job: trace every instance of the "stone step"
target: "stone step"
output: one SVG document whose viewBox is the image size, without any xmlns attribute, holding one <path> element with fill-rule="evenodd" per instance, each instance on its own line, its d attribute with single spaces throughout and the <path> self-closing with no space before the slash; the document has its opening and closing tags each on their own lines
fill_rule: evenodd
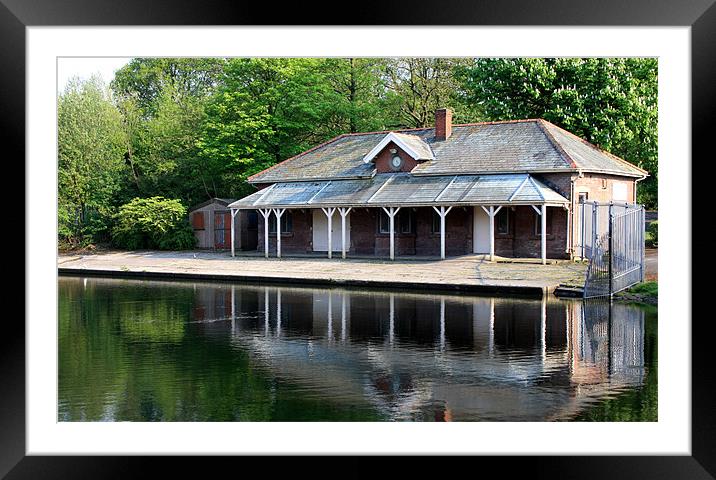
<svg viewBox="0 0 716 480">
<path fill-rule="evenodd" d="M 582 297 L 584 293 L 583 287 L 572 286 L 561 284 L 554 290 L 553 294 L 558 297 Z"/>
</svg>

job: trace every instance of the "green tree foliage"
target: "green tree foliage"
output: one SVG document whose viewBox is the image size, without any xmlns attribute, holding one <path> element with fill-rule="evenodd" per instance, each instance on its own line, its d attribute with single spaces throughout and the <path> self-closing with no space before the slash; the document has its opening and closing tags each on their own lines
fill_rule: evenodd
<svg viewBox="0 0 716 480">
<path fill-rule="evenodd" d="M 205 112 L 206 103 L 216 88 L 223 72 L 225 59 L 137 58 L 118 71 L 111 85 L 117 94 L 119 108 L 124 113 L 124 123 L 127 139 L 125 158 L 131 170 L 132 175 L 123 193 L 124 202 L 135 196 L 161 195 L 181 199 L 191 205 L 220 194 L 214 180 L 209 177 L 196 145 L 206 117 Z"/>
<path fill-rule="evenodd" d="M 144 249 L 179 250 L 195 247 L 195 239 L 192 229 L 187 220 L 187 211 L 180 201 L 161 197 L 152 197 L 150 198 L 136 198 L 121 206 L 116 216 L 116 223 L 112 233 L 112 237 L 114 244 L 120 247 L 130 249 Z"/>
<path fill-rule="evenodd" d="M 60 241 L 76 246 L 99 240 L 107 234 L 122 179 L 125 174 L 123 151 L 125 143 L 121 114 L 113 104 L 106 88 L 98 78 L 94 77 L 84 83 L 74 78 L 58 99 L 58 224 Z"/>
<path fill-rule="evenodd" d="M 119 97 L 134 97 L 138 107 L 144 115 L 148 117 L 155 116 L 162 97 L 168 89 L 173 92 L 177 100 L 188 97 L 205 98 L 213 92 L 223 72 L 224 59 L 204 58 L 136 58 L 117 72 L 111 86 Z"/>
<path fill-rule="evenodd" d="M 654 209 L 657 204 L 658 153 L 657 148 L 657 60 L 650 58 L 515 58 L 511 59 L 479 59 L 472 65 L 459 67 L 455 73 L 462 85 L 461 92 L 465 99 L 476 106 L 482 116 L 489 120 L 502 120 L 528 118 L 543 118 L 648 171 L 651 176 L 639 187 L 639 201 Z"/>
<path fill-rule="evenodd" d="M 253 191 L 245 182 L 247 177 L 345 131 L 352 122 L 356 129 L 360 121 L 355 117 L 360 105 L 357 96 L 352 106 L 343 87 L 336 78 L 336 73 L 326 60 L 306 58 L 276 58 L 254 59 L 241 58 L 228 60 L 221 86 L 207 108 L 207 117 L 201 138 L 198 143 L 202 158 L 212 177 L 226 186 L 230 195 L 240 195 Z"/>
</svg>

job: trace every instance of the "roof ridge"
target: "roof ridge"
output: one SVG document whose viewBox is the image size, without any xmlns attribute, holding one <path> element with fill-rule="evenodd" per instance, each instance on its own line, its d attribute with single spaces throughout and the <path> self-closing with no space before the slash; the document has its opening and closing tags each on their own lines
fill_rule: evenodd
<svg viewBox="0 0 716 480">
<path fill-rule="evenodd" d="M 576 163 L 572 157 L 566 151 L 562 146 L 554 137 L 545 124 L 549 123 L 550 125 L 554 125 L 544 119 L 540 119 L 536 122 L 540 129 L 547 138 L 548 140 L 553 146 L 567 162 L 570 167 L 574 168 L 578 168 Z"/>
<path fill-rule="evenodd" d="M 417 128 L 396 129 L 375 131 L 363 132 L 359 132 L 345 133 L 341 136 L 353 136 L 370 135 L 381 134 L 396 133 L 400 133 L 412 131 L 425 130 L 431 130 L 435 127 L 415 127 Z"/>
<path fill-rule="evenodd" d="M 547 123 L 572 137 L 576 139 L 587 146 L 596 150 L 601 153 L 605 154 L 613 159 L 621 162 L 647 175 L 649 174 L 647 171 L 610 152 L 596 145 L 557 125 L 547 121 L 543 119 L 543 122 Z"/>
<path fill-rule="evenodd" d="M 510 120 L 488 121 L 475 122 L 458 124 L 453 124 L 452 127 L 475 126 L 483 125 L 487 125 L 508 124 L 519 123 L 538 122 L 544 119 L 538 118 L 529 118 L 525 119 L 514 119 Z"/>
<path fill-rule="evenodd" d="M 457 124 L 453 124 L 452 127 L 464 127 L 468 126 L 491 125 L 504 124 L 523 123 L 545 121 L 540 118 L 528 118 L 526 119 L 515 119 L 509 120 L 489 121 L 473 122 Z M 429 127 L 420 127 L 397 129 L 381 130 L 377 131 L 345 133 L 343 136 L 355 136 L 377 134 L 399 133 L 423 130 L 433 130 L 434 126 Z"/>
</svg>

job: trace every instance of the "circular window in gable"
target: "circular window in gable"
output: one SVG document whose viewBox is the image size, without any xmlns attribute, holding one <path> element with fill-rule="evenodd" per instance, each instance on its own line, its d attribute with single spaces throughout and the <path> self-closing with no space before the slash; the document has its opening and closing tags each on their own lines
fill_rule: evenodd
<svg viewBox="0 0 716 480">
<path fill-rule="evenodd" d="M 393 171 L 400 171 L 403 165 L 403 160 L 400 156 L 396 155 L 395 155 L 391 158 L 390 162 L 390 166 Z"/>
</svg>

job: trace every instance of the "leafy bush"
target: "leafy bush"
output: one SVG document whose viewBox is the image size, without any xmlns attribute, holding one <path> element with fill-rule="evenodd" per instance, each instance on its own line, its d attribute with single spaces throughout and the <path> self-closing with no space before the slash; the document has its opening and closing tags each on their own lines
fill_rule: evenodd
<svg viewBox="0 0 716 480">
<path fill-rule="evenodd" d="M 112 233 L 113 243 L 117 246 L 128 249 L 143 249 L 179 250 L 193 248 L 195 244 L 195 237 L 186 215 L 186 209 L 179 200 L 167 199 L 159 196 L 148 198 L 135 198 L 128 203 L 121 206 L 115 218 L 116 224 Z"/>
<path fill-rule="evenodd" d="M 655 247 L 659 246 L 658 245 L 658 221 L 654 221 L 648 226 L 647 231 L 651 238 L 651 244 Z"/>
</svg>

